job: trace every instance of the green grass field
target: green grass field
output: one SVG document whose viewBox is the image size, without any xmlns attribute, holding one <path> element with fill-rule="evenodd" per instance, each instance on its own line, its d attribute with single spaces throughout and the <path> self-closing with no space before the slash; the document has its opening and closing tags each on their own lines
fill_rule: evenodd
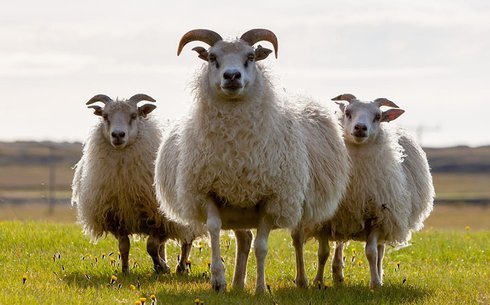
<svg viewBox="0 0 490 305">
<path fill-rule="evenodd" d="M 288 233 L 284 231 L 274 231 L 270 238 L 266 275 L 272 292 L 257 297 L 253 293 L 255 277 L 255 260 L 253 254 L 249 260 L 247 290 L 239 293 L 230 289 L 226 293 L 218 294 L 210 290 L 208 268 L 210 249 L 205 241 L 198 242 L 191 255 L 191 271 L 187 276 L 167 275 L 155 276 L 143 241 L 132 243 L 130 262 L 132 268 L 130 276 L 125 276 L 120 273 L 117 245 L 113 237 L 108 237 L 93 245 L 81 233 L 80 227 L 75 224 L 36 222 L 0 221 L 0 304 L 136 304 L 142 298 L 146 298 L 145 304 L 152 304 L 152 294 L 159 304 L 195 304 L 196 298 L 205 304 L 419 304 L 490 304 L 490 230 L 475 231 L 470 227 L 456 231 L 429 229 L 414 235 L 411 246 L 398 250 L 388 248 L 385 258 L 385 282 L 381 291 L 372 291 L 368 289 L 369 271 L 361 243 L 351 243 L 346 250 L 345 284 L 340 287 L 333 286 L 329 271 L 326 275 L 326 287 L 312 287 L 306 290 L 294 288 L 294 258 L 292 245 Z M 225 233 L 222 240 L 223 257 L 227 270 L 227 280 L 231 282 L 234 256 L 234 240 Z M 309 278 L 313 277 L 316 266 L 316 242 L 309 241 L 305 253 Z M 176 264 L 178 246 L 170 242 L 168 249 L 168 257 L 173 268 Z"/>
</svg>

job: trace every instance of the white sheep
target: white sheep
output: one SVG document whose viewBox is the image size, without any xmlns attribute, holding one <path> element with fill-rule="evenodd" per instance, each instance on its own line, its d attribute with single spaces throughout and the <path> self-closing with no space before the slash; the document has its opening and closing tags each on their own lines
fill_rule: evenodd
<svg viewBox="0 0 490 305">
<path fill-rule="evenodd" d="M 426 154 L 411 136 L 401 129 L 387 124 L 405 112 L 392 102 L 384 98 L 379 98 L 371 102 L 362 102 L 350 94 L 344 94 L 332 99 L 338 101 L 348 101 L 347 105 L 341 104 L 342 116 L 341 120 L 344 128 L 344 137 L 352 164 L 348 189 L 334 217 L 324 225 L 321 231 L 316 232 L 316 236 L 319 241 L 318 266 L 315 282 L 322 283 L 325 264 L 329 254 L 328 240 L 337 241 L 332 263 L 332 270 L 334 281 L 343 282 L 343 254 L 344 242 L 350 240 L 366 241 L 365 253 L 369 263 L 371 276 L 370 287 L 374 289 L 381 286 L 383 273 L 382 262 L 386 243 L 394 244 L 407 242 L 411 236 L 411 232 L 419 230 L 423 227 L 423 222 L 433 209 L 434 188 Z M 394 107 L 384 111 L 379 108 L 382 106 Z"/>
<path fill-rule="evenodd" d="M 223 41 L 220 35 L 210 30 L 193 30 L 183 35 L 178 48 L 178 55 L 187 43 L 198 40 L 209 44 L 211 48 L 194 47 L 199 57 L 207 62 L 197 76 L 195 82 L 195 104 L 189 116 L 182 120 L 162 143 L 157 157 L 155 182 L 160 205 L 175 219 L 188 223 L 205 223 L 210 235 L 212 251 L 211 276 L 212 287 L 217 290 L 226 290 L 226 281 L 220 253 L 219 237 L 221 229 L 234 229 L 237 240 L 237 253 L 233 287 L 243 288 L 245 283 L 245 272 L 252 235 L 247 229 L 257 228 L 257 234 L 254 244 L 257 266 L 256 292 L 263 292 L 265 288 L 265 261 L 270 230 L 277 228 L 290 228 L 297 240 L 302 239 L 303 226 L 322 222 L 333 215 L 347 185 L 349 163 L 346 149 L 342 139 L 340 127 L 334 114 L 310 99 L 305 97 L 288 100 L 276 93 L 264 68 L 257 62 L 266 58 L 273 51 L 259 46 L 254 49 L 253 44 L 263 40 L 272 43 L 277 57 L 277 38 L 270 30 L 255 29 L 247 32 L 233 42 Z M 298 262 L 302 263 L 302 242 L 297 251 Z M 297 285 L 306 286 L 306 278 L 297 279 Z"/>
<path fill-rule="evenodd" d="M 130 247 L 129 234 L 148 234 L 147 250 L 153 260 L 155 272 L 170 272 L 166 262 L 165 242 L 168 238 L 180 240 L 182 250 L 177 272 L 181 273 L 186 270 L 186 262 L 188 258 L 195 232 L 182 225 L 168 220 L 160 213 L 153 186 L 154 162 L 161 139 L 161 132 L 156 120 L 147 115 L 157 107 L 152 104 L 137 105 L 141 100 L 155 102 L 153 98 L 143 94 L 136 94 L 128 100 L 113 100 L 105 95 L 96 95 L 86 103 L 94 110 L 94 114 L 102 118 L 89 134 L 84 145 L 82 159 L 76 164 L 73 182 L 72 204 L 77 205 L 78 219 L 82 225 L 84 233 L 96 240 L 107 233 L 112 233 L 118 240 L 123 272 L 129 273 L 128 259 Z M 101 101 L 105 106 L 90 105 Z"/>
</svg>

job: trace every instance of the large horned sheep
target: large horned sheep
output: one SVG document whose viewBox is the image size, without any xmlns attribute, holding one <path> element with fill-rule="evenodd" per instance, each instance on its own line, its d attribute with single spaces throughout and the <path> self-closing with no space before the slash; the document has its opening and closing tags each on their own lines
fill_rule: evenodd
<svg viewBox="0 0 490 305">
<path fill-rule="evenodd" d="M 237 240 L 237 253 L 233 287 L 244 288 L 247 259 L 252 237 L 249 228 L 257 228 L 257 234 L 254 244 L 257 266 L 256 293 L 265 291 L 265 264 L 270 230 L 277 228 L 288 228 L 293 230 L 293 235 L 301 239 L 302 225 L 320 223 L 332 217 L 347 186 L 349 163 L 339 124 L 334 114 L 310 99 L 304 97 L 291 100 L 281 97 L 276 93 L 267 74 L 258 62 L 266 58 L 273 51 L 259 46 L 253 47 L 259 40 L 272 43 L 277 57 L 277 38 L 270 30 L 256 29 L 247 32 L 234 41 L 223 41 L 220 35 L 210 30 L 192 30 L 182 37 L 178 49 L 178 55 L 188 42 L 201 41 L 211 45 L 209 49 L 198 47 L 193 48 L 206 63 L 195 79 L 195 103 L 190 115 L 178 124 L 162 144 L 157 158 L 155 182 L 159 201 L 164 209 L 174 218 L 187 223 L 205 223 L 209 232 L 212 250 L 211 283 L 215 290 L 226 290 L 224 266 L 221 260 L 219 238 L 221 229 L 234 229 Z M 306 286 L 306 277 L 296 281 L 299 286 Z M 302 247 L 297 252 L 298 261 L 302 262 Z"/>
<path fill-rule="evenodd" d="M 335 215 L 315 236 L 319 240 L 318 267 L 315 282 L 322 283 L 325 264 L 329 254 L 328 240 L 338 241 L 332 261 L 332 270 L 334 281 L 343 282 L 343 254 L 344 242 L 350 240 L 366 241 L 365 252 L 370 268 L 370 288 L 375 289 L 381 286 L 383 273 L 382 262 L 386 243 L 398 244 L 407 242 L 411 236 L 411 232 L 419 230 L 423 227 L 423 222 L 432 211 L 434 194 L 434 189 L 427 159 L 425 153 L 412 137 L 402 130 L 386 124 L 405 112 L 394 103 L 384 98 L 379 98 L 371 102 L 362 102 L 350 94 L 344 94 L 332 99 L 336 101 L 348 101 L 347 105 L 341 104 L 342 116 L 341 120 L 344 127 L 344 138 L 352 161 L 351 178 L 347 191 Z M 393 108 L 383 111 L 379 108 L 385 106 Z"/>
<path fill-rule="evenodd" d="M 186 269 L 186 264 L 195 234 L 194 231 L 180 224 L 168 220 L 160 213 L 153 186 L 154 162 L 161 139 L 161 133 L 156 120 L 147 115 L 157 107 L 149 103 L 138 106 L 137 102 L 144 101 L 156 102 L 153 98 L 143 94 L 136 94 L 128 100 L 113 100 L 105 95 L 96 95 L 86 103 L 101 120 L 91 131 L 84 145 L 82 158 L 76 165 L 73 183 L 72 204 L 77 205 L 78 219 L 82 225 L 84 233 L 90 236 L 95 240 L 108 233 L 112 233 L 118 240 L 123 272 L 129 273 L 128 259 L 130 247 L 129 234 L 142 234 L 149 235 L 147 242 L 147 250 L 153 261 L 155 272 L 169 272 L 165 252 L 165 242 L 168 238 L 180 240 L 181 244 L 181 257 L 176 271 L 182 274 Z M 91 105 L 99 101 L 106 106 Z"/>
</svg>

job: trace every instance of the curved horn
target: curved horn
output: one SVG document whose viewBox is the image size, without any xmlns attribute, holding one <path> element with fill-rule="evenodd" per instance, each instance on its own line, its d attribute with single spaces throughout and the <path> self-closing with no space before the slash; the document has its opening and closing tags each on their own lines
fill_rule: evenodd
<svg viewBox="0 0 490 305">
<path fill-rule="evenodd" d="M 194 41 L 201 41 L 206 43 L 211 46 L 212 46 L 217 42 L 223 39 L 222 38 L 218 33 L 217 33 L 213 31 L 205 29 L 196 29 L 190 31 L 183 35 L 179 43 L 177 55 L 181 55 L 180 54 L 184 46 L 188 43 Z"/>
<path fill-rule="evenodd" d="M 260 41 L 267 41 L 271 43 L 273 45 L 275 53 L 275 57 L 277 58 L 278 54 L 278 43 L 276 35 L 271 31 L 266 29 L 253 29 L 244 33 L 240 38 L 242 40 L 248 43 L 252 46 L 256 43 Z"/>
<path fill-rule="evenodd" d="M 378 98 L 374 100 L 374 104 L 375 103 L 379 106 L 377 107 L 386 106 L 396 108 L 400 108 L 395 103 L 385 98 Z"/>
<path fill-rule="evenodd" d="M 92 104 L 96 102 L 101 102 L 105 104 L 111 103 L 114 101 L 108 96 L 103 94 L 99 94 L 92 97 L 87 103 L 86 101 L 86 105 L 88 105 Z"/>
<path fill-rule="evenodd" d="M 141 101 L 146 100 L 144 101 L 156 102 L 156 100 L 149 96 L 145 94 L 135 94 L 137 95 L 133 95 L 129 100 L 131 102 L 135 104 L 136 104 Z"/>
<path fill-rule="evenodd" d="M 354 95 L 347 93 L 346 93 L 333 98 L 330 100 L 337 101 L 343 100 L 345 101 L 349 101 L 347 102 L 351 103 L 355 100 L 357 100 L 357 99 Z"/>
</svg>

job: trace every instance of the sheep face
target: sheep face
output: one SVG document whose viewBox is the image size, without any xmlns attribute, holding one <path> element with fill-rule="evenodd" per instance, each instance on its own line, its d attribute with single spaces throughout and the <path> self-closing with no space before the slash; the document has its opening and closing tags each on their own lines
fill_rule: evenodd
<svg viewBox="0 0 490 305">
<path fill-rule="evenodd" d="M 341 104 L 341 109 L 343 113 L 342 122 L 344 129 L 344 137 L 347 142 L 358 144 L 362 144 L 367 143 L 376 136 L 382 122 L 388 122 L 396 119 L 405 111 L 399 108 L 383 111 L 379 108 L 382 106 L 399 107 L 392 102 L 386 99 L 382 98 L 377 99 L 371 102 L 361 102 L 351 95 L 342 95 L 333 99 L 334 100 L 346 100 L 350 103 L 347 105 Z M 348 98 L 340 98 L 343 96 L 348 96 Z"/>
<path fill-rule="evenodd" d="M 94 109 L 94 114 L 103 118 L 102 127 L 104 135 L 108 142 L 116 149 L 122 149 L 135 142 L 138 135 L 138 128 L 140 124 L 140 120 L 142 120 L 157 107 L 152 104 L 145 104 L 138 107 L 137 103 L 142 100 L 156 101 L 154 99 L 146 95 L 138 94 L 127 100 L 119 100 L 115 101 L 104 95 L 98 95 L 93 97 L 87 104 L 91 104 L 97 102 L 102 102 L 106 105 L 103 108 L 96 105 L 89 106 L 89 108 Z"/>
<path fill-rule="evenodd" d="M 210 48 L 208 58 L 208 78 L 210 86 L 215 90 L 217 95 L 227 100 L 234 101 L 239 100 L 247 96 L 249 90 L 253 85 L 257 77 L 256 64 L 255 66 L 256 58 L 253 47 L 240 41 L 230 42 L 220 41 Z"/>
<path fill-rule="evenodd" d="M 177 53 L 179 55 L 186 44 L 193 41 L 201 41 L 206 43 L 210 46 L 209 50 L 203 47 L 196 47 L 192 49 L 198 53 L 198 57 L 208 62 L 208 68 L 207 79 L 212 90 L 215 90 L 216 95 L 227 101 L 235 101 L 243 99 L 256 90 L 251 89 L 256 82 L 258 75 L 255 62 L 266 58 L 272 51 L 259 45 L 255 49 L 253 45 L 260 41 L 268 41 L 273 45 L 276 56 L 278 47 L 277 38 L 273 32 L 265 29 L 252 29 L 243 34 L 239 39 L 229 42 L 223 41 L 222 37 L 214 31 L 202 29 L 198 29 L 189 31 L 181 38 Z"/>
</svg>

